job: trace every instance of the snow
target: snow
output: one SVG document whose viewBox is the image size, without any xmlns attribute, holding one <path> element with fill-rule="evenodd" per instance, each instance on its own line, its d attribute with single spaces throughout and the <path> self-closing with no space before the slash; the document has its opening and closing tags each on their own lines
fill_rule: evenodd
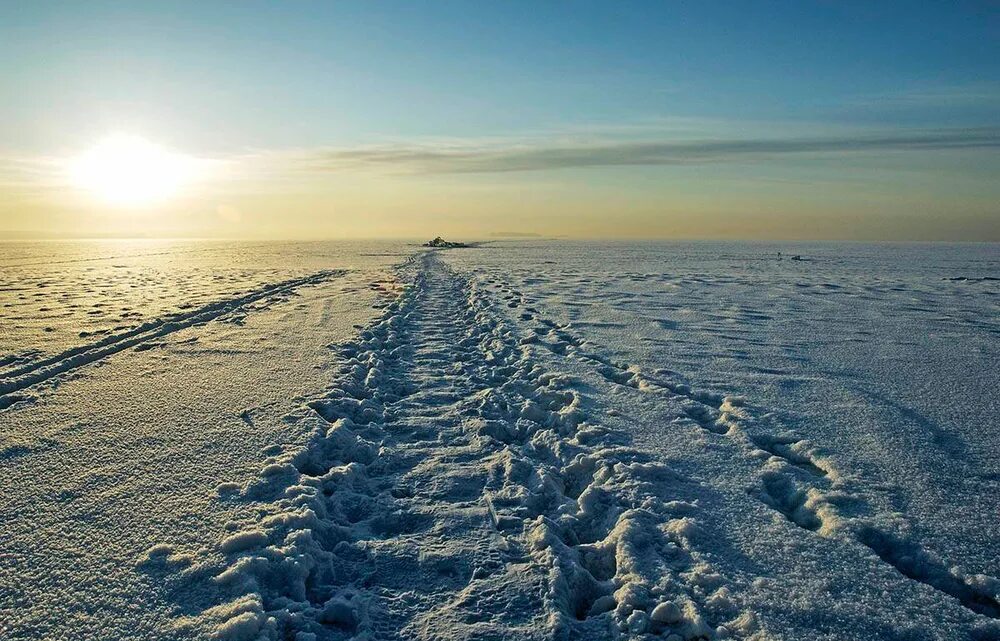
<svg viewBox="0 0 1000 641">
<path fill-rule="evenodd" d="M 17 399 L 0 414 L 0 639 L 189 638 L 189 623 L 177 628 L 179 618 L 215 605 L 193 594 L 181 608 L 159 576 L 192 565 L 200 550 L 215 546 L 242 508 L 222 500 L 215 488 L 224 482 L 250 483 L 266 458 L 266 448 L 305 438 L 283 418 L 326 385 L 333 360 L 327 344 L 345 341 L 382 312 L 394 274 L 390 267 L 411 250 L 401 243 L 276 245 L 262 252 L 256 244 L 204 245 L 205 255 L 192 251 L 202 244 L 157 244 L 161 266 L 146 272 L 150 283 L 139 295 L 165 296 L 160 304 L 143 304 L 140 325 L 177 312 L 186 313 L 297 278 L 324 271 L 343 271 L 343 275 L 233 307 L 223 313 L 135 345 L 156 345 L 147 350 L 122 349 L 14 392 Z M 43 332 L 50 319 L 28 326 L 19 303 L 4 309 L 0 327 L 0 353 L 24 353 L 23 345 L 36 345 L 48 357 L 89 345 L 107 335 L 80 337 L 69 329 L 89 315 L 79 310 L 67 311 L 66 332 Z M 75 295 L 83 281 L 96 290 L 123 272 L 110 264 L 142 264 L 149 256 L 132 257 L 115 244 L 112 260 L 37 265 L 53 299 Z M 29 268 L 8 268 L 23 244 L 0 245 L 0 279 L 9 282 Z M 248 270 L 243 288 L 215 281 L 235 263 Z M 102 244 L 56 243 L 60 252 L 99 256 Z M 105 296 L 127 306 L 131 279 L 126 279 Z M 183 287 L 173 285 L 190 266 L 191 272 Z M 4 366 L 3 381 L 10 368 L 27 366 L 28 360 Z M 129 252 L 149 253 L 145 243 Z"/>
<path fill-rule="evenodd" d="M 8 285 L 0 418 L 0 464 L 8 481 L 0 508 L 0 628 L 9 638 L 429 639 L 1000 639 L 997 411 L 1000 253 L 994 245 L 931 245 L 515 242 L 436 251 L 402 244 L 180 244 L 150 247 L 11 247 L 0 282 L 36 284 L 67 300 L 105 280 L 114 284 L 94 299 L 127 308 L 134 288 L 143 316 L 104 322 L 79 303 L 57 324 L 29 287 Z"/>
<path fill-rule="evenodd" d="M 732 497 L 713 511 L 733 545 L 750 559 L 757 573 L 765 570 L 781 579 L 759 582 L 756 610 L 773 635 L 795 638 L 861 638 L 876 622 L 883 636 L 910 634 L 916 638 L 958 638 L 996 635 L 998 550 L 996 411 L 999 253 L 995 245 L 747 244 L 721 243 L 631 244 L 507 243 L 449 255 L 449 262 L 476 272 L 514 310 L 526 310 L 537 327 L 533 342 L 575 364 L 587 364 L 628 400 L 617 411 L 635 417 L 631 431 L 637 445 Z M 772 523 L 751 518 L 742 492 L 783 517 Z M 625 386 L 648 393 L 652 401 L 624 392 Z M 789 253 L 809 260 L 789 262 Z M 823 539 L 844 543 L 831 548 Z"/>
</svg>

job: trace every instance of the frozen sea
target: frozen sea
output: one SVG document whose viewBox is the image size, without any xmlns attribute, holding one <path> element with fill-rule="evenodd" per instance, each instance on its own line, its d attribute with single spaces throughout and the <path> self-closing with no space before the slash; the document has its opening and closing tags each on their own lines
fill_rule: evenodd
<svg viewBox="0 0 1000 641">
<path fill-rule="evenodd" d="M 88 241 L 0 244 L 0 637 L 15 639 L 696 639 L 1000 639 L 1000 245 L 491 241 L 469 249 L 429 250 L 405 242 L 247 243 L 212 241 Z"/>
</svg>

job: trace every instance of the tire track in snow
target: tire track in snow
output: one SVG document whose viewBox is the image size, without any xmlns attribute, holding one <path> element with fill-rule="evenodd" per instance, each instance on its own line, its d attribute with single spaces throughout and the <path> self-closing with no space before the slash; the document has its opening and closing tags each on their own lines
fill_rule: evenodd
<svg viewBox="0 0 1000 641">
<path fill-rule="evenodd" d="M 432 253 L 415 258 L 403 271 L 413 283 L 357 341 L 340 348 L 344 363 L 328 393 L 291 418 L 312 434 L 304 447 L 273 451 L 258 479 L 243 487 L 224 483 L 218 491 L 232 500 L 252 501 L 261 518 L 235 527 L 218 545 L 225 561 L 199 560 L 160 545 L 140 562 L 149 571 L 165 571 L 181 588 L 191 581 L 216 587 L 220 602 L 186 624 L 213 626 L 216 638 L 311 639 L 487 638 L 491 639 L 612 638 L 649 633 L 686 639 L 749 638 L 756 628 L 753 614 L 739 611 L 730 583 L 712 567 L 698 546 L 698 506 L 679 497 L 691 495 L 693 483 L 627 446 L 627 436 L 601 425 L 598 404 L 570 376 L 547 370 L 532 347 L 521 343 L 519 330 L 497 311 L 497 301 L 467 277 L 454 273 Z"/>
<path fill-rule="evenodd" d="M 13 399 L 12 393 L 21 391 L 65 373 L 106 358 L 124 350 L 196 325 L 200 325 L 245 307 L 250 304 L 273 297 L 281 298 L 289 295 L 298 288 L 316 284 L 344 274 L 343 269 L 319 272 L 303 277 L 267 285 L 237 297 L 215 301 L 196 309 L 149 321 L 125 332 L 109 336 L 97 341 L 70 349 L 60 353 L 7 370 L 0 380 L 0 409 L 4 406 L 5 399 Z"/>
<path fill-rule="evenodd" d="M 938 558 L 910 537 L 894 533 L 892 529 L 904 531 L 912 527 L 907 523 L 895 523 L 895 528 L 845 514 L 841 508 L 862 505 L 862 499 L 842 492 L 842 477 L 827 456 L 810 442 L 787 433 L 777 434 L 761 433 L 752 427 L 758 422 L 755 411 L 741 398 L 699 391 L 660 376 L 645 374 L 637 364 L 621 363 L 589 351 L 587 341 L 571 332 L 569 326 L 544 318 L 536 307 L 529 307 L 523 294 L 502 281 L 493 280 L 493 286 L 512 309 L 526 308 L 519 318 L 536 324 L 526 341 L 540 345 L 557 355 L 574 357 L 592 364 L 597 372 L 610 383 L 669 395 L 680 402 L 685 415 L 702 429 L 730 439 L 741 448 L 747 457 L 765 460 L 756 497 L 797 526 L 822 536 L 860 543 L 904 576 L 929 586 L 955 599 L 971 611 L 995 619 L 1000 619 L 1000 579 L 983 575 L 968 575 Z"/>
<path fill-rule="evenodd" d="M 158 256 L 173 256 L 196 253 L 202 253 L 228 251 L 226 247 L 213 247 L 182 250 L 175 250 L 119 255 L 110 255 L 95 257 L 69 259 L 16 262 L 10 262 L 0 259 L 0 267 L 9 268 L 18 268 L 42 265 L 70 264 L 103 261 L 144 258 Z"/>
</svg>

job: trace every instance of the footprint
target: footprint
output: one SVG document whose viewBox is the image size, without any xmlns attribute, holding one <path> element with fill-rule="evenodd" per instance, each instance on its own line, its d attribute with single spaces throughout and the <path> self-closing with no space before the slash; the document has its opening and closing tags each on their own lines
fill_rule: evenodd
<svg viewBox="0 0 1000 641">
<path fill-rule="evenodd" d="M 974 583 L 967 578 L 955 572 L 933 557 L 914 542 L 904 540 L 889 533 L 873 527 L 864 527 L 857 532 L 858 541 L 869 548 L 881 559 L 892 566 L 904 576 L 923 583 L 959 600 L 962 605 L 975 612 L 996 619 L 1000 619 L 1000 604 L 995 595 L 986 586 Z"/>
<path fill-rule="evenodd" d="M 809 442 L 790 436 L 782 436 L 760 435 L 751 438 L 752 442 L 759 448 L 792 464 L 818 477 L 824 477 L 828 475 L 828 470 L 820 466 L 819 462 L 809 451 Z"/>
<path fill-rule="evenodd" d="M 809 505 L 810 499 L 808 492 L 798 487 L 792 479 L 783 474 L 775 472 L 766 472 L 762 478 L 763 491 L 760 497 L 765 504 L 780 512 L 787 519 L 798 526 L 811 531 L 817 531 L 823 524 L 821 519 L 815 510 Z"/>
</svg>

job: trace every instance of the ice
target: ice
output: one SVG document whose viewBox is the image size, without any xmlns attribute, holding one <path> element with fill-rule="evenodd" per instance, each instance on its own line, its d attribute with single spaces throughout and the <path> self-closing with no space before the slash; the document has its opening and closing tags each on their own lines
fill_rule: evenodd
<svg viewBox="0 0 1000 641">
<path fill-rule="evenodd" d="M 248 265 L 240 291 L 190 279 L 179 287 L 180 267 L 164 268 L 159 287 L 175 295 L 128 328 L 46 344 L 39 324 L 16 331 L 37 341 L 30 350 L 10 349 L 3 368 L 8 404 L 0 408 L 0 464 L 12 482 L 3 499 L 4 570 L 0 575 L 0 627 L 11 638 L 340 639 L 1000 639 L 996 454 L 998 255 L 993 246 L 683 243 L 584 244 L 518 241 L 439 249 L 385 244 L 370 258 L 342 244 L 270 247 L 230 246 Z M 181 289 L 202 292 L 178 304 Z"/>
</svg>

